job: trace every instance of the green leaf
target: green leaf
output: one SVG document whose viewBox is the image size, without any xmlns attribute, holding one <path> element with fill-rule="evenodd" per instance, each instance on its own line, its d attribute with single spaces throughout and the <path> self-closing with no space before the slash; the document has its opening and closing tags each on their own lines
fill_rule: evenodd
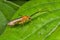
<svg viewBox="0 0 60 40">
<path fill-rule="evenodd" d="M 0 9 L 8 20 L 10 20 L 13 15 L 14 14 L 16 10 L 15 10 L 10 6 L 7 4 L 3 2 L 0 2 Z"/>
<path fill-rule="evenodd" d="M 6 1 L 8 0 L 5 1 L 3 2 L 7 4 L 16 10 L 20 7 L 20 6 L 15 3 L 11 1 Z"/>
<path fill-rule="evenodd" d="M 27 2 L 27 0 L 6 0 L 6 2 L 7 2 L 18 7 L 23 5 L 23 4 Z"/>
<path fill-rule="evenodd" d="M 29 1 L 27 0 L 8 0 L 11 1 Z"/>
<path fill-rule="evenodd" d="M 5 0 L 0 0 L 2 2 Z"/>
<path fill-rule="evenodd" d="M 0 35 L 3 33 L 6 27 L 7 20 L 6 19 L 2 12 L 0 10 Z"/>
<path fill-rule="evenodd" d="M 28 1 L 20 1 L 16 0 L 18 1 L 12 1 L 18 5 L 22 6 L 23 4 L 27 2 Z"/>
<path fill-rule="evenodd" d="M 50 36 L 46 37 L 46 40 L 49 40 L 47 39 L 52 40 L 60 40 L 60 25 L 58 25 L 57 28 Z"/>
<path fill-rule="evenodd" d="M 12 26 L 13 28 L 10 27 L 10 26 L 7 26 L 5 33 L 0 37 L 0 40 L 50 40 L 51 37 L 51 40 L 60 40 L 59 38 L 60 38 L 60 31 L 59 30 L 60 29 L 60 26 L 59 25 L 60 25 L 60 14 L 59 13 L 60 13 L 60 1 L 59 0 L 56 0 L 54 1 L 54 0 L 44 0 L 44 1 L 43 0 L 38 0 L 38 1 L 30 1 L 26 3 L 16 13 L 13 17 L 12 19 L 18 18 L 22 16 L 28 15 L 27 16 L 31 16 L 32 20 L 29 22 L 23 25 L 19 25 L 14 27 Z M 58 38 L 54 38 L 54 37 L 58 37 Z M 33 15 L 32 17 L 31 15 Z M 37 13 L 36 13 L 37 12 Z M 35 14 L 34 13 L 35 13 Z M 34 15 L 33 14 L 34 14 Z M 57 32 L 58 31 L 58 32 Z M 57 34 L 58 34 L 58 35 Z M 55 36 L 54 36 L 55 35 Z"/>
<path fill-rule="evenodd" d="M 13 1 L 9 0 L 11 1 L 7 0 L 3 2 L 5 3 L 12 7 L 16 10 L 26 2 L 28 1 L 18 1 L 20 0 Z"/>
</svg>

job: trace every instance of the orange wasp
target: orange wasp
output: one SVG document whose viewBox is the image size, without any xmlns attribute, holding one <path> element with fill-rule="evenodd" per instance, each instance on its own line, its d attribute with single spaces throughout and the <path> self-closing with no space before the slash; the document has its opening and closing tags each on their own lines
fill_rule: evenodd
<svg viewBox="0 0 60 40">
<path fill-rule="evenodd" d="M 25 22 L 30 20 L 30 17 L 28 16 L 22 16 L 21 18 L 14 20 L 8 23 L 8 25 L 13 26 L 17 24 L 24 24 Z"/>
<path fill-rule="evenodd" d="M 8 23 L 8 25 L 13 26 L 17 24 L 23 24 L 33 18 L 30 18 L 37 13 L 39 13 L 39 11 L 35 13 L 30 16 L 23 16 L 20 18 L 12 21 Z"/>
</svg>

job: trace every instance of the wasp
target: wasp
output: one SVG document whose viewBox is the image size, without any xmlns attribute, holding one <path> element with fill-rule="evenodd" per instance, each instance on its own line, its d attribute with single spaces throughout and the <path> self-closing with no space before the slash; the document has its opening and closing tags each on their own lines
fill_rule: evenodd
<svg viewBox="0 0 60 40">
<path fill-rule="evenodd" d="M 8 25 L 13 26 L 17 24 L 23 24 L 28 21 L 27 21 L 32 20 L 34 15 L 36 16 L 36 15 L 39 16 L 39 14 L 38 13 L 40 12 L 40 10 L 30 16 L 22 16 L 21 18 L 17 19 L 10 22 L 9 22 Z M 45 11 L 41 11 L 41 12 L 45 12 Z M 38 15 L 37 14 L 38 14 Z"/>
<path fill-rule="evenodd" d="M 13 26 L 17 24 L 23 24 L 31 19 L 30 18 L 29 16 L 22 16 L 21 18 L 14 20 L 8 23 L 9 26 Z"/>
</svg>

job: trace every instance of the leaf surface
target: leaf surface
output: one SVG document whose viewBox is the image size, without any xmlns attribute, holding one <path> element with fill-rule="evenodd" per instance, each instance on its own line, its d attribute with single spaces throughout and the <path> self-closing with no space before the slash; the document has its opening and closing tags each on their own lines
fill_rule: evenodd
<svg viewBox="0 0 60 40">
<path fill-rule="evenodd" d="M 60 26 L 59 27 L 60 23 L 60 13 L 59 15 L 60 11 L 60 7 L 59 4 L 60 6 L 60 1 L 58 0 L 52 1 L 54 0 L 43 0 L 45 1 L 41 0 L 42 1 L 37 0 L 39 1 L 30 1 L 24 4 L 16 13 L 13 17 L 12 19 L 18 18 L 25 15 L 30 16 L 32 15 L 34 16 L 30 17 L 32 18 L 32 20 L 24 25 L 19 25 L 13 28 L 10 28 L 10 26 L 7 26 L 5 33 L 0 37 L 0 40 L 7 40 L 5 39 L 10 40 L 50 40 L 51 37 L 51 40 L 60 40 L 59 37 L 60 39 L 60 30 L 59 32 Z M 37 14 L 35 15 L 33 15 L 35 13 Z M 37 13 L 35 12 L 39 12 Z M 41 11 L 42 11 L 42 12 L 41 13 Z M 57 31 L 58 31 L 58 32 L 57 33 Z M 57 36 L 57 34 L 58 34 L 58 35 Z M 55 36 L 54 37 L 54 35 L 55 35 Z M 56 37 L 56 38 L 55 39 L 55 37 Z M 58 38 L 57 39 L 57 37 L 58 37 Z"/>
<path fill-rule="evenodd" d="M 3 33 L 6 27 L 7 21 L 5 17 L 1 11 L 0 12 L 0 35 Z"/>
<path fill-rule="evenodd" d="M 6 18 L 6 19 L 10 20 L 13 15 L 14 14 L 16 10 L 15 10 L 10 6 L 7 4 L 3 2 L 0 2 L 0 11 L 2 11 Z"/>
</svg>

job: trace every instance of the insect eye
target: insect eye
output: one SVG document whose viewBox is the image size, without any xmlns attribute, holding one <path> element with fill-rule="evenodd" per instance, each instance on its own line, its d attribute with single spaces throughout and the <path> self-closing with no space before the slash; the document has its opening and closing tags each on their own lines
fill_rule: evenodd
<svg viewBox="0 0 60 40">
<path fill-rule="evenodd" d="M 30 16 L 29 19 L 31 19 Z"/>
</svg>

